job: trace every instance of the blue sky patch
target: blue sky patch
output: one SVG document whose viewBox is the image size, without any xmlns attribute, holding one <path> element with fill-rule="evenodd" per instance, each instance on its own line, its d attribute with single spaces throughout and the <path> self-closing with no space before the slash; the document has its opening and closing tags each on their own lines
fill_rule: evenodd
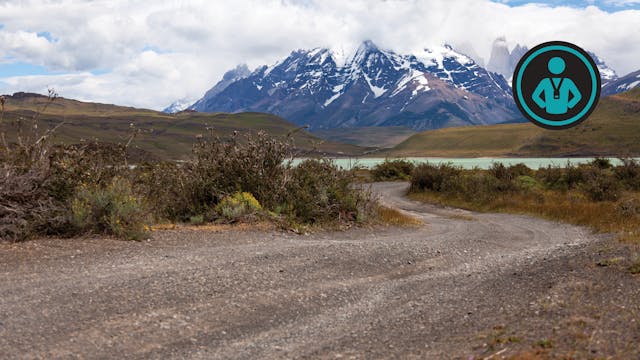
<svg viewBox="0 0 640 360">
<path fill-rule="evenodd" d="M 0 62 L 0 78 L 10 77 L 14 76 L 35 75 L 47 75 L 52 73 L 45 68 L 45 67 L 24 62 L 20 62 L 4 63 Z"/>
<path fill-rule="evenodd" d="M 505 4 L 511 6 L 519 6 L 527 4 L 542 4 L 553 7 L 557 7 L 561 6 L 577 8 L 584 8 L 590 6 L 595 6 L 605 11 L 610 12 L 633 9 L 640 10 L 640 0 L 568 0 L 563 1 L 559 0 L 540 0 L 536 1 L 522 0 L 492 0 L 492 1 Z"/>
<path fill-rule="evenodd" d="M 44 32 L 37 32 L 37 36 L 40 37 L 42 37 L 46 39 L 50 42 L 56 42 L 57 40 L 55 37 L 54 39 L 50 32 L 46 31 L 42 31 Z"/>
</svg>

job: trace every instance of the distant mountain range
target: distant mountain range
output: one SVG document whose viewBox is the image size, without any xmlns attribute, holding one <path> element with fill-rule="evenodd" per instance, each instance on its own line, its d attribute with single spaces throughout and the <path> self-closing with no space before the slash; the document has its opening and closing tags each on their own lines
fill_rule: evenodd
<svg viewBox="0 0 640 360">
<path fill-rule="evenodd" d="M 521 117 L 512 101 L 509 85 L 503 76 L 486 70 L 469 57 L 456 51 L 448 45 L 435 49 L 426 49 L 417 54 L 403 55 L 378 48 L 372 41 L 365 41 L 350 55 L 331 49 L 298 50 L 272 66 L 263 66 L 248 75 L 243 68 L 237 68 L 225 74 L 224 78 L 189 108 L 202 112 L 225 112 L 258 111 L 276 114 L 298 124 L 308 124 L 313 129 L 370 126 L 404 126 L 417 130 L 466 125 L 492 124 L 507 121 L 520 121 Z"/>
<path fill-rule="evenodd" d="M 419 131 L 446 127 L 520 122 L 525 121 L 514 105 L 508 80 L 519 59 L 528 50 L 526 46 L 516 45 L 510 52 L 503 36 L 494 41 L 491 57 L 485 70 L 477 61 L 447 45 L 437 48 L 425 49 L 415 54 L 404 55 L 380 48 L 370 41 L 365 41 L 351 53 L 341 50 L 322 48 L 294 51 L 287 57 L 271 66 L 262 66 L 251 72 L 246 65 L 241 65 L 230 71 L 200 99 L 190 105 L 185 100 L 173 104 L 164 111 L 173 112 L 189 109 L 201 112 L 231 112 L 255 111 L 275 114 L 300 125 L 309 125 L 312 130 L 352 127 L 391 126 L 402 126 Z M 598 57 L 590 52 L 600 71 L 603 85 L 603 95 L 616 93 L 636 87 L 639 83 L 630 75 L 621 78 Z"/>
</svg>

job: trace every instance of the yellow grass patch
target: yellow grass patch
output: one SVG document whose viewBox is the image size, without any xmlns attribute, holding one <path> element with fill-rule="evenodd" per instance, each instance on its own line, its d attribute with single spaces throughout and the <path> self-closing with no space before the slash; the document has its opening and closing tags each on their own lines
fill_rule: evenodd
<svg viewBox="0 0 640 360">
<path fill-rule="evenodd" d="M 378 209 L 378 216 L 381 222 L 385 224 L 397 226 L 419 226 L 424 224 L 422 221 L 403 212 L 397 209 L 386 207 L 381 205 Z"/>
</svg>

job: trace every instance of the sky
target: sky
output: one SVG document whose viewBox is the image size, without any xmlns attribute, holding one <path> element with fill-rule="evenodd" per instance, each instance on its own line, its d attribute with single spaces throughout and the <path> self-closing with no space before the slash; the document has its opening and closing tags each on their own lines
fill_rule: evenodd
<svg viewBox="0 0 640 360">
<path fill-rule="evenodd" d="M 62 97 L 155 109 L 159 110 L 180 99 L 197 100 L 229 70 L 243 62 L 251 68 L 272 64 L 296 49 L 322 47 L 342 49 L 348 52 L 364 40 L 371 39 L 380 47 L 405 54 L 446 43 L 462 47 L 473 46 L 476 53 L 487 62 L 494 38 L 505 35 L 511 48 L 517 43 L 531 47 L 549 40 L 569 41 L 595 53 L 621 75 L 640 69 L 640 0 L 574 0 L 570 1 L 540 0 L 535 2 L 520 0 L 252 0 L 152 1 L 92 0 L 79 1 L 60 0 L 0 0 L 0 94 L 26 91 L 46 94 L 48 88 L 54 88 Z"/>
</svg>

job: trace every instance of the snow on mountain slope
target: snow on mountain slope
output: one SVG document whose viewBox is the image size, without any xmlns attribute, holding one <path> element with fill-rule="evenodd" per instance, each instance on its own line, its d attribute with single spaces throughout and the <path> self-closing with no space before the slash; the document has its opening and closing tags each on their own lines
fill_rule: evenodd
<svg viewBox="0 0 640 360">
<path fill-rule="evenodd" d="M 318 48 L 310 50 L 298 50 L 273 65 L 260 67 L 248 75 L 231 82 L 212 96 L 208 93 L 191 107 L 195 110 L 209 112 L 259 111 L 273 113 L 300 124 L 309 124 L 313 128 L 326 128 L 352 126 L 368 126 L 401 125 L 419 130 L 449 126 L 517 121 L 521 118 L 511 99 L 511 92 L 507 82 L 502 75 L 489 72 L 474 62 L 471 58 L 456 51 L 449 45 L 424 50 L 416 55 L 404 55 L 378 48 L 372 41 L 365 41 L 352 53 L 342 50 Z"/>
<path fill-rule="evenodd" d="M 184 110 L 188 108 L 193 104 L 193 100 L 187 99 L 181 99 L 174 102 L 164 109 L 162 111 L 166 113 L 171 114 L 179 112 Z"/>
<path fill-rule="evenodd" d="M 589 51 L 587 52 L 592 58 L 596 64 L 601 78 L 601 86 L 603 87 L 610 83 L 610 82 L 614 81 L 619 78 L 614 70 L 607 66 L 607 64 L 594 53 Z"/>
<path fill-rule="evenodd" d="M 632 89 L 640 87 L 640 70 L 636 71 L 619 78 L 613 80 L 606 84 L 602 89 L 601 95 L 604 96 L 612 95 L 618 93 L 628 91 Z"/>
</svg>

